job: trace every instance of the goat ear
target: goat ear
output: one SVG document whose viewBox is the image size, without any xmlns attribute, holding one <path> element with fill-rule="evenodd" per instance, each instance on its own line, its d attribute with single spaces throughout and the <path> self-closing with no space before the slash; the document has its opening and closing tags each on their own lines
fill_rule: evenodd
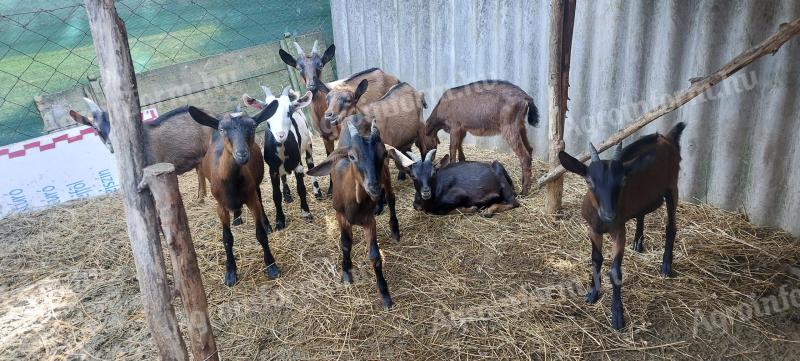
<svg viewBox="0 0 800 361">
<path fill-rule="evenodd" d="M 193 106 L 189 106 L 188 111 L 191 117 L 198 123 L 202 125 L 210 127 L 214 129 L 218 129 L 219 125 L 219 120 L 216 118 L 208 114 L 204 111 L 200 109 Z"/>
<path fill-rule="evenodd" d="M 263 104 L 259 101 L 254 98 L 253 98 L 246 94 L 243 94 L 242 98 L 244 103 L 249 106 L 256 109 L 263 109 Z"/>
<path fill-rule="evenodd" d="M 567 170 L 574 173 L 584 177 L 588 174 L 588 170 L 587 166 L 574 157 L 563 151 L 560 151 L 558 155 L 561 165 Z"/>
<path fill-rule="evenodd" d="M 438 169 L 447 166 L 450 162 L 450 158 L 449 154 L 447 154 L 443 156 L 439 162 L 436 168 Z"/>
<path fill-rule="evenodd" d="M 623 166 L 625 176 L 630 176 L 628 175 L 634 174 L 652 165 L 655 160 L 655 151 L 651 151 L 644 154 L 629 162 Z"/>
<path fill-rule="evenodd" d="M 297 68 L 297 63 L 294 57 L 282 49 L 279 49 L 279 55 L 282 61 L 286 64 L 294 68 Z"/>
<path fill-rule="evenodd" d="M 306 172 L 307 175 L 312 176 L 324 176 L 330 174 L 338 161 L 346 157 L 350 149 L 344 148 L 337 148 L 324 160 L 311 169 Z"/>
<path fill-rule="evenodd" d="M 302 97 L 296 100 L 293 105 L 296 110 L 304 108 L 311 104 L 312 98 L 312 93 L 308 90 L 305 95 Z"/>
<path fill-rule="evenodd" d="M 416 162 L 411 159 L 401 152 L 395 148 L 389 145 L 385 145 L 395 163 L 404 170 L 408 171 L 409 167 L 410 167 Z"/>
<path fill-rule="evenodd" d="M 94 125 L 88 118 L 73 110 L 70 110 L 69 113 L 70 117 L 77 123 L 92 127 L 96 127 Z"/>
<path fill-rule="evenodd" d="M 367 79 L 363 79 L 358 85 L 355 91 L 354 98 L 354 103 L 357 103 L 361 96 L 367 91 L 368 85 L 368 81 Z"/>
<path fill-rule="evenodd" d="M 329 62 L 331 60 L 332 60 L 335 54 L 335 49 L 336 49 L 334 44 L 331 44 L 326 50 L 323 55 L 321 61 L 323 66 Z"/>
<path fill-rule="evenodd" d="M 277 100 L 273 100 L 270 104 L 265 107 L 261 112 L 254 117 L 254 120 L 257 125 L 267 120 L 273 116 L 276 112 L 279 104 Z"/>
</svg>

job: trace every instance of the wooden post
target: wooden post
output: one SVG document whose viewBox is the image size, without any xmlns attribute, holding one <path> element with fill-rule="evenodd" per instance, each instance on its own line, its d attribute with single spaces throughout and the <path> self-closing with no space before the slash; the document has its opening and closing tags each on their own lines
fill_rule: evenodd
<svg viewBox="0 0 800 361">
<path fill-rule="evenodd" d="M 195 360 L 210 360 L 215 361 L 219 360 L 210 321 L 207 312 L 207 301 L 193 243 L 183 202 L 178 186 L 178 181 L 174 165 L 167 163 L 159 163 L 145 168 L 140 189 L 148 188 L 153 196 L 167 244 L 170 248 L 170 252 L 175 286 L 179 292 L 188 318 L 188 333 L 191 344 L 192 353 Z"/>
<path fill-rule="evenodd" d="M 567 110 L 569 79 L 569 73 L 573 27 L 574 23 L 575 0 L 551 0 L 549 58 L 548 104 L 549 126 L 549 161 L 550 171 L 560 166 L 557 154 L 565 149 L 564 136 L 564 123 Z M 562 207 L 563 183 L 563 178 L 559 177 L 549 184 L 546 191 L 546 213 L 557 216 L 560 212 Z"/>
<path fill-rule="evenodd" d="M 768 54 L 774 54 L 785 43 L 800 32 L 800 17 L 789 23 L 781 24 L 778 32 L 768 38 L 756 46 L 742 53 L 716 71 L 702 78 L 690 78 L 691 86 L 684 91 L 676 95 L 670 100 L 649 111 L 637 119 L 625 128 L 614 134 L 596 148 L 601 152 L 618 143 L 653 121 L 673 111 L 689 101 L 758 59 Z M 539 179 L 537 183 L 538 189 L 550 182 L 560 178 L 565 171 L 563 167 L 559 166 Z M 590 157 L 588 153 L 583 153 L 577 158 L 583 162 L 587 161 Z"/>
<path fill-rule="evenodd" d="M 84 0 L 99 65 L 108 113 L 113 126 L 111 137 L 119 170 L 121 190 L 124 204 L 128 230 L 145 316 L 162 360 L 188 360 L 185 344 L 181 336 L 168 288 L 165 268 L 158 230 L 157 218 L 150 192 L 139 192 L 137 188 L 141 180 L 142 168 L 146 165 L 143 144 L 143 134 L 138 93 L 125 27 L 115 10 L 113 0 Z"/>
</svg>

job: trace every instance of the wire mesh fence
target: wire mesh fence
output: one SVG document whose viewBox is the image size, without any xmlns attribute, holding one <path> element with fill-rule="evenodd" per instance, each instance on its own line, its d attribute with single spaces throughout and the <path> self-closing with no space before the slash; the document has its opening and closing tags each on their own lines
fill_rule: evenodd
<svg viewBox="0 0 800 361">
<path fill-rule="evenodd" d="M 301 34 L 320 30 L 328 39 L 332 38 L 329 0 L 118 0 L 115 6 L 127 29 L 132 57 L 136 73 L 275 41 L 281 38 L 284 33 Z M 87 83 L 87 77 L 96 77 L 99 73 L 83 1 L 54 2 L 50 0 L 5 0 L 0 3 L 0 146 L 41 135 L 43 131 L 41 118 L 34 101 L 35 97 L 56 92 Z"/>
</svg>

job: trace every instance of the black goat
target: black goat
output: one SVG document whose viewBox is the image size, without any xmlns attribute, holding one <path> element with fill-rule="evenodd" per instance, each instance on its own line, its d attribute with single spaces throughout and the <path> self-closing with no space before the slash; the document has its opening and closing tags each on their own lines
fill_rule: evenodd
<svg viewBox="0 0 800 361">
<path fill-rule="evenodd" d="M 449 155 L 445 155 L 438 165 L 434 166 L 433 162 L 437 149 L 430 150 L 423 160 L 410 153 L 413 160 L 396 149 L 389 148 L 390 154 L 400 168 L 411 175 L 416 191 L 413 205 L 415 209 L 434 214 L 467 213 L 480 212 L 481 216 L 490 217 L 497 213 L 512 209 L 518 206 L 512 182 L 506 170 L 500 162 L 495 161 L 490 164 L 478 162 L 463 161 L 456 163 L 449 163 Z"/>
</svg>

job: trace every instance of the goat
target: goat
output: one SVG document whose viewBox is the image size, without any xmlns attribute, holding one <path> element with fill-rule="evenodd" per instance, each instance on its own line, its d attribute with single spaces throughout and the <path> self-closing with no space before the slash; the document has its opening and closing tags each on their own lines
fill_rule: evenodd
<svg viewBox="0 0 800 361">
<path fill-rule="evenodd" d="M 198 168 L 209 146 L 212 131 L 194 122 L 188 112 L 188 107 L 183 106 L 163 114 L 152 122 L 144 125 L 144 146 L 147 165 L 162 162 L 171 163 L 175 166 L 177 174 L 183 174 L 195 168 L 198 172 L 198 187 L 197 200 L 201 201 L 205 198 L 206 190 L 205 179 L 200 173 Z M 109 139 L 111 128 L 107 113 L 89 98 L 83 98 L 92 114 L 91 119 L 84 116 L 74 110 L 69 110 L 70 117 L 76 122 L 93 128 L 111 153 L 115 152 Z"/>
<path fill-rule="evenodd" d="M 398 79 L 392 75 L 384 72 L 378 68 L 371 68 L 352 75 L 346 79 L 331 83 L 331 87 L 327 91 L 323 90 L 326 94 L 326 102 L 328 106 L 325 112 L 325 119 L 331 124 L 338 124 L 338 122 L 357 112 L 356 107 L 357 101 L 361 107 L 363 107 L 379 100 L 394 86 L 400 83 Z M 356 98 L 356 92 L 365 80 L 366 82 L 360 95 Z"/>
<path fill-rule="evenodd" d="M 676 234 L 676 209 L 678 201 L 678 181 L 680 157 L 680 138 L 686 123 L 679 123 L 664 136 L 657 133 L 645 136 L 624 148 L 619 144 L 611 160 L 601 160 L 594 146 L 590 142 L 591 162 L 588 167 L 562 150 L 559 154 L 559 160 L 564 168 L 585 178 L 588 189 L 583 200 L 581 213 L 588 226 L 588 232 L 592 245 L 592 274 L 591 287 L 585 298 L 588 303 L 595 303 L 599 299 L 600 273 L 603 260 L 602 252 L 603 234 L 609 233 L 613 240 L 612 263 L 609 274 L 612 284 L 612 327 L 618 330 L 625 326 L 621 296 L 622 273 L 621 268 L 626 239 L 625 221 L 636 218 L 636 230 L 633 249 L 638 252 L 643 252 L 643 232 L 645 215 L 656 210 L 666 203 L 668 217 L 662 266 L 660 272 L 663 277 L 670 277 L 672 273 L 673 247 Z"/>
<path fill-rule="evenodd" d="M 321 136 L 328 156 L 334 149 L 334 142 L 338 139 L 340 132 L 340 126 L 333 126 L 324 119 L 324 114 L 327 108 L 327 104 L 325 100 L 325 94 L 328 90 L 327 86 L 320 78 L 324 66 L 334 58 L 335 52 L 335 45 L 331 44 L 320 57 L 317 48 L 317 41 L 315 41 L 310 54 L 307 56 L 298 43 L 294 43 L 297 53 L 297 59 L 282 49 L 279 50 L 279 55 L 283 62 L 291 67 L 297 69 L 308 90 L 312 92 L 311 118 L 311 126 Z M 329 183 L 328 194 L 330 194 L 331 186 Z"/>
<path fill-rule="evenodd" d="M 230 229 L 230 212 L 241 212 L 242 205 L 247 205 L 255 220 L 256 237 L 263 250 L 267 276 L 272 279 L 279 276 L 280 271 L 270 250 L 267 233 L 272 230 L 263 208 L 261 193 L 259 187 L 264 177 L 264 162 L 254 138 L 256 126 L 273 116 L 278 108 L 278 101 L 274 101 L 253 118 L 238 110 L 233 114 L 225 114 L 221 120 L 197 108 L 190 106 L 187 111 L 197 123 L 216 130 L 213 134 L 210 147 L 201 164 L 200 171 L 211 183 L 211 191 L 217 202 L 217 214 L 223 226 L 222 239 L 226 253 L 226 273 L 224 279 L 225 284 L 230 287 L 238 282 L 237 268 L 233 251 L 233 236 Z"/>
<path fill-rule="evenodd" d="M 266 95 L 266 101 L 262 103 L 246 95 L 242 95 L 246 103 L 260 110 L 265 104 L 269 104 L 274 100 L 278 100 L 278 108 L 274 116 L 267 120 L 268 128 L 265 132 L 263 153 L 264 159 L 269 168 L 269 172 L 273 191 L 273 199 L 276 210 L 276 230 L 285 229 L 285 216 L 282 208 L 280 184 L 282 179 L 284 186 L 284 198 L 289 194 L 286 176 L 293 172 L 296 178 L 297 187 L 303 219 L 309 220 L 312 218 L 306 198 L 306 190 L 303 178 L 305 171 L 301 163 L 301 154 L 305 155 L 306 164 L 309 169 L 314 167 L 311 138 L 306 123 L 306 119 L 300 110 L 310 104 L 312 96 L 309 90 L 302 98 L 290 100 L 289 87 L 284 88 L 282 94 L 276 98 L 267 87 L 261 86 Z M 312 176 L 312 182 L 315 195 L 321 198 L 321 193 L 316 178 Z"/>
<path fill-rule="evenodd" d="M 393 304 L 382 269 L 382 257 L 378 246 L 374 210 L 384 193 L 390 206 L 390 227 L 393 238 L 399 240 L 399 227 L 395 213 L 395 199 L 391 186 L 385 146 L 382 141 L 377 125 L 373 122 L 369 134 L 361 135 L 353 122 L 347 121 L 348 136 L 345 142 L 340 139 L 339 146 L 326 159 L 307 173 L 311 175 L 320 176 L 330 174 L 335 188 L 333 194 L 333 206 L 340 231 L 340 243 L 342 254 L 342 279 L 345 284 L 352 283 L 351 267 L 352 225 L 358 225 L 364 228 L 364 233 L 369 242 L 369 256 L 375 273 L 377 286 L 385 309 L 388 310 Z"/>
<path fill-rule="evenodd" d="M 416 190 L 413 205 L 415 209 L 438 215 L 458 213 L 473 213 L 478 212 L 485 217 L 490 217 L 497 213 L 518 207 L 512 181 L 502 164 L 496 160 L 491 164 L 467 161 L 454 163 L 449 163 L 449 155 L 445 155 L 438 165 L 433 164 L 435 157 L 436 149 L 430 150 L 425 156 L 424 160 L 409 152 L 410 158 L 397 149 L 389 148 L 390 154 L 397 164 L 410 174 Z"/>
<path fill-rule="evenodd" d="M 422 109 L 427 107 L 423 94 L 404 82 L 399 83 L 392 87 L 379 99 L 363 106 L 361 100 L 368 87 L 368 80 L 364 79 L 359 83 L 354 94 L 354 107 L 346 111 L 345 114 L 352 112 L 362 114 L 367 119 L 377 119 L 377 126 L 381 133 L 382 140 L 387 144 L 403 152 L 411 151 L 412 143 L 416 145 L 421 154 L 425 154 L 431 149 L 435 149 L 438 144 L 438 139 L 435 134 L 431 136 L 425 135 L 425 125 L 422 120 Z M 398 179 L 404 179 L 405 173 L 400 166 L 401 171 L 398 175 Z"/>
<path fill-rule="evenodd" d="M 502 134 L 519 159 L 522 170 L 521 195 L 528 195 L 531 185 L 531 176 L 532 148 L 529 143 L 525 123 L 526 112 L 528 124 L 535 127 L 538 123 L 538 110 L 533 103 L 533 99 L 524 91 L 515 85 L 504 81 L 489 80 L 475 82 L 446 90 L 426 121 L 426 134 L 433 135 L 441 129 L 450 134 L 450 156 L 452 161 L 464 161 L 465 157 L 462 146 L 463 140 L 467 133 L 477 136 L 488 136 Z"/>
</svg>

